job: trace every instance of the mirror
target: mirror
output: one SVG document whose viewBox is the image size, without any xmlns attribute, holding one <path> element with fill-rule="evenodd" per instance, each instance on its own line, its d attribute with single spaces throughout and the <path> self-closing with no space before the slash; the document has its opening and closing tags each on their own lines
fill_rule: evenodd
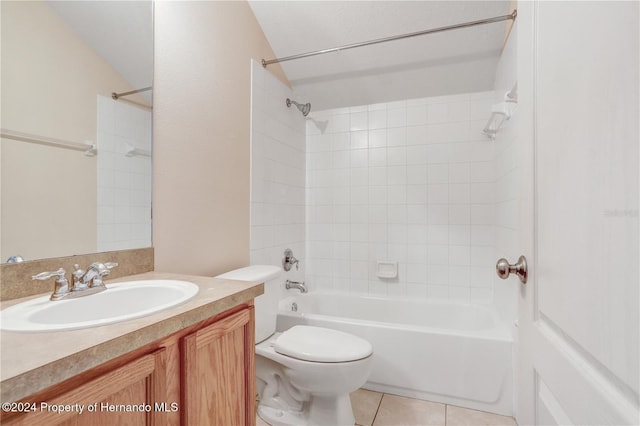
<svg viewBox="0 0 640 426">
<path fill-rule="evenodd" d="M 151 93 L 153 66 L 152 1 L 21 1 L 0 3 L 1 21 L 1 88 L 2 134 L 0 150 L 0 261 L 4 262 L 11 256 L 19 255 L 28 260 L 151 246 Z M 126 94 L 144 88 L 148 90 Z M 112 93 L 120 94 L 115 100 Z"/>
</svg>

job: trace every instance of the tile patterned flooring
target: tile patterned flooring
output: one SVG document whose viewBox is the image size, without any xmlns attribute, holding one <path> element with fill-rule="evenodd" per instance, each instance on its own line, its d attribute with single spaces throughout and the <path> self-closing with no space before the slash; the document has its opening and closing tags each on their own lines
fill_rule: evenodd
<svg viewBox="0 0 640 426">
<path fill-rule="evenodd" d="M 409 398 L 360 389 L 350 394 L 357 426 L 479 426 L 517 426 L 516 421 L 511 417 L 505 416 L 443 404 Z M 257 417 L 257 426 L 269 426 L 263 420 Z"/>
</svg>

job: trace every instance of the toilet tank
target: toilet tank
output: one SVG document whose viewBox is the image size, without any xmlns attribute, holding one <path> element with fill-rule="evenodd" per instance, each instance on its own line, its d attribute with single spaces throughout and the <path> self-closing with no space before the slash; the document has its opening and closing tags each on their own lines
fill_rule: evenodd
<svg viewBox="0 0 640 426">
<path fill-rule="evenodd" d="M 255 306 L 255 334 L 256 344 L 265 340 L 276 331 L 276 325 L 278 305 L 280 297 L 280 288 L 282 268 L 278 266 L 266 265 L 254 265 L 243 268 L 230 271 L 222 274 L 216 277 L 225 279 L 247 281 L 255 281 L 264 283 L 264 293 L 256 298 L 254 302 Z"/>
</svg>

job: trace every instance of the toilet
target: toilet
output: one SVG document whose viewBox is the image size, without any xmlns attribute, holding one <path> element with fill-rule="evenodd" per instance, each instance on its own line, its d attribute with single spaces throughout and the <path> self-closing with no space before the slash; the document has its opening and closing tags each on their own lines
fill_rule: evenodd
<svg viewBox="0 0 640 426">
<path fill-rule="evenodd" d="M 326 328 L 298 325 L 283 332 L 276 332 L 277 309 L 281 294 L 282 268 L 274 266 L 255 265 L 221 274 L 217 278 L 264 282 L 264 294 L 255 299 L 257 392 L 259 396 L 258 415 L 272 426 L 307 425 L 353 425 L 355 421 L 349 397 L 349 393 L 359 388 L 366 382 L 371 371 L 372 347 L 368 341 L 350 334 Z"/>
</svg>

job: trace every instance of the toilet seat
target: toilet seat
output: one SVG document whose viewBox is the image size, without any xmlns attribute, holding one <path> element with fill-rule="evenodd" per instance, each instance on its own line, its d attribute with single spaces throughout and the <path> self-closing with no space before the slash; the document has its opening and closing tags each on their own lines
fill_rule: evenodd
<svg viewBox="0 0 640 426">
<path fill-rule="evenodd" d="M 297 325 L 284 332 L 271 343 L 273 348 L 278 354 L 305 361 L 331 363 L 354 361 L 368 357 L 373 353 L 372 346 L 369 342 L 354 335 L 335 330 L 318 327 Z"/>
</svg>

